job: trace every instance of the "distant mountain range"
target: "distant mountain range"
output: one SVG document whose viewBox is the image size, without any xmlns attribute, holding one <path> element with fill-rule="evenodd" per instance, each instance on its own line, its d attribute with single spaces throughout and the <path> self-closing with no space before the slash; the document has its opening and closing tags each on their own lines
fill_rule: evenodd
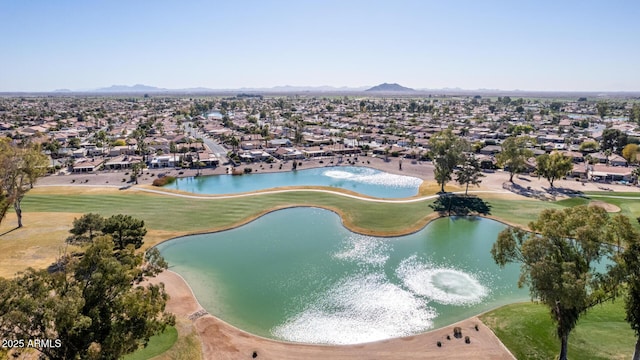
<svg viewBox="0 0 640 360">
<path fill-rule="evenodd" d="M 116 93 L 146 92 L 150 93 L 161 92 L 239 92 L 237 91 L 246 92 L 340 92 L 363 91 L 369 87 L 358 87 L 354 88 L 346 87 L 318 86 L 314 87 L 294 86 L 287 85 L 283 86 L 277 86 L 269 88 L 250 88 L 228 89 L 215 89 L 202 87 L 178 89 L 170 89 L 138 84 L 131 86 L 123 85 L 113 85 L 109 87 L 100 88 L 93 90 L 86 90 L 81 92 Z"/>
<path fill-rule="evenodd" d="M 388 84 L 390 83 L 384 83 L 370 88 L 365 91 L 370 92 L 404 92 L 402 93 L 411 92 L 415 92 L 416 90 L 410 88 L 404 87 L 396 83 Z"/>
<path fill-rule="evenodd" d="M 161 88 L 139 84 L 131 86 L 123 85 L 114 85 L 107 87 L 91 90 L 90 92 L 124 93 L 131 92 L 197 92 L 220 91 L 234 91 L 257 92 L 355 92 L 359 91 L 376 92 L 415 92 L 416 90 L 399 85 L 395 83 L 384 83 L 373 87 L 357 87 L 353 88 L 349 87 L 318 86 L 314 87 L 298 86 L 292 86 L 288 85 L 282 86 L 277 86 L 269 88 L 251 88 L 229 89 L 215 89 L 200 87 L 196 88 L 174 89 Z"/>
<path fill-rule="evenodd" d="M 333 93 L 337 94 L 358 93 L 381 94 L 411 94 L 420 95 L 443 94 L 468 96 L 472 95 L 497 96 L 509 94 L 519 96 L 535 95 L 540 96 L 558 96 L 562 95 L 575 96 L 585 95 L 590 96 L 640 96 L 640 92 L 608 91 L 601 92 L 589 91 L 536 91 L 516 90 L 482 89 L 443 88 L 437 89 L 422 88 L 414 89 L 402 86 L 396 83 L 385 83 L 374 86 L 350 87 L 316 86 L 294 86 L 288 85 L 265 88 L 235 88 L 217 89 L 202 87 L 171 89 L 138 84 L 132 86 L 124 85 L 116 85 L 95 89 L 80 89 L 76 90 L 64 89 L 57 89 L 50 92 L 55 93 L 100 93 L 115 94 L 119 93 L 146 94 L 161 94 L 218 93 L 232 94 L 245 93 L 287 94 L 304 93 Z"/>
</svg>

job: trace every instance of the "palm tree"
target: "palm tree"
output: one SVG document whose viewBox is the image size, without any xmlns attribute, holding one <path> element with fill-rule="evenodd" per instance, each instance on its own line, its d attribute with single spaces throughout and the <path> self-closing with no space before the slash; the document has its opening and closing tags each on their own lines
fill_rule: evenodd
<svg viewBox="0 0 640 360">
<path fill-rule="evenodd" d="M 169 144 L 169 149 L 171 154 L 172 152 L 174 156 L 174 165 L 175 167 L 176 159 L 177 147 L 175 143 L 176 142 L 171 141 Z"/>
<path fill-rule="evenodd" d="M 612 150 L 610 149 L 606 149 L 608 150 L 605 150 L 604 154 L 606 158 L 606 164 L 609 165 L 609 158 L 612 154 Z"/>
<path fill-rule="evenodd" d="M 236 152 L 238 147 L 240 143 L 239 139 L 237 137 L 233 136 L 230 137 L 229 142 L 232 147 L 233 152 Z"/>
<path fill-rule="evenodd" d="M 266 125 L 263 125 L 260 131 L 261 136 L 262 136 L 265 143 L 265 148 L 269 147 L 268 146 L 268 141 L 269 141 L 271 137 L 270 135 L 269 126 L 265 124 Z"/>
</svg>

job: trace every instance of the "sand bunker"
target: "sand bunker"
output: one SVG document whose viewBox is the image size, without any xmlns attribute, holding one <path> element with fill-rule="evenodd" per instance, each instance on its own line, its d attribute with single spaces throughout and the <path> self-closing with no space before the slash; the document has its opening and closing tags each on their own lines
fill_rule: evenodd
<svg viewBox="0 0 640 360">
<path fill-rule="evenodd" d="M 601 207 L 605 209 L 608 213 L 616 213 L 621 211 L 621 210 L 618 206 L 608 203 L 601 201 L 594 200 L 596 201 L 591 201 L 589 204 L 590 207 L 595 206 Z"/>
</svg>

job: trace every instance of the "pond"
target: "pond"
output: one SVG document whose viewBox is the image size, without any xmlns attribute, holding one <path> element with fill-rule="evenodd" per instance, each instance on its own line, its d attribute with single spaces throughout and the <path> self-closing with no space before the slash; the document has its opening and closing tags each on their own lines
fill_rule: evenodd
<svg viewBox="0 0 640 360">
<path fill-rule="evenodd" d="M 248 192 L 280 187 L 293 186 L 323 186 L 340 188 L 379 198 L 401 198 L 417 195 L 419 187 L 422 182 L 420 178 L 392 174 L 366 167 L 346 166 L 327 167 L 272 173 L 247 174 L 239 176 L 220 175 L 180 178 L 173 183 L 165 186 L 167 188 L 202 194 L 230 194 Z"/>
<path fill-rule="evenodd" d="M 409 335 L 448 325 L 504 304 L 529 299 L 528 291 L 516 287 L 520 267 L 512 264 L 501 270 L 494 262 L 489 251 L 499 232 L 506 227 L 502 223 L 482 218 L 445 218 L 434 221 L 417 233 L 401 237 L 383 238 L 355 234 L 344 228 L 338 216 L 330 211 L 314 208 L 293 208 L 270 213 L 246 225 L 229 231 L 178 238 L 158 245 L 159 249 L 170 265 L 170 269 L 182 275 L 191 286 L 201 305 L 212 314 L 243 330 L 265 337 L 296 342 L 330 344 L 353 344 Z"/>
</svg>

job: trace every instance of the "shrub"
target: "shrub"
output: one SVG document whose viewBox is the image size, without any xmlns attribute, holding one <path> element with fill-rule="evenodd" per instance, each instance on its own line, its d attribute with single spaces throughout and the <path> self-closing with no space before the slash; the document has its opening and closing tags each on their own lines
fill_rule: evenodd
<svg viewBox="0 0 640 360">
<path fill-rule="evenodd" d="M 175 177 L 171 176 L 165 176 L 163 177 L 154 179 L 153 184 L 151 185 L 160 187 L 174 182 L 176 179 Z"/>
<path fill-rule="evenodd" d="M 244 169 L 244 173 L 246 174 L 250 174 L 252 172 L 252 168 L 246 167 Z"/>
</svg>

